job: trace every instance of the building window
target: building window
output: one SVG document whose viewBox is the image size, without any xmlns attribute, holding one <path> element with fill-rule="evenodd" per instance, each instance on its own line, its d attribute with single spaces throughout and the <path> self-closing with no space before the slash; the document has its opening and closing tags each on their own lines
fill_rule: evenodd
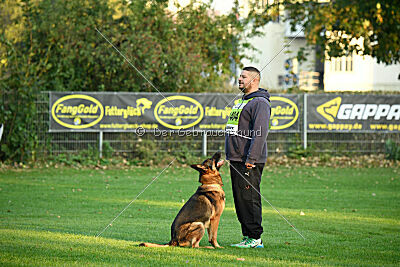
<svg viewBox="0 0 400 267">
<path fill-rule="evenodd" d="M 351 56 L 347 56 L 346 58 L 345 56 L 346 67 L 345 71 L 353 71 L 353 57 Z"/>
<path fill-rule="evenodd" d="M 351 54 L 350 56 L 336 57 L 338 58 L 333 57 L 331 58 L 330 63 L 331 68 L 330 68 L 332 72 L 352 72 L 353 70 L 353 57 Z"/>
<path fill-rule="evenodd" d="M 340 58 L 337 58 L 336 61 L 335 71 L 342 71 L 342 62 Z"/>
</svg>

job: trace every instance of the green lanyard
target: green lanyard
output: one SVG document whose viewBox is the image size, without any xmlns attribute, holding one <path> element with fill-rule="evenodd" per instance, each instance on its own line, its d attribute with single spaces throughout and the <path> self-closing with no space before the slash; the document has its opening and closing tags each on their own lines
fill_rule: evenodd
<svg viewBox="0 0 400 267">
<path fill-rule="evenodd" d="M 249 137 L 243 136 L 239 134 L 238 133 L 238 125 L 240 116 L 243 109 L 249 101 L 250 103 L 250 101 L 255 98 L 249 98 L 251 99 L 243 100 L 244 99 L 239 100 L 237 104 L 234 105 L 231 112 L 228 120 L 226 126 L 226 131 L 227 133 L 233 135 L 237 135 L 245 138 L 252 139 Z"/>
</svg>

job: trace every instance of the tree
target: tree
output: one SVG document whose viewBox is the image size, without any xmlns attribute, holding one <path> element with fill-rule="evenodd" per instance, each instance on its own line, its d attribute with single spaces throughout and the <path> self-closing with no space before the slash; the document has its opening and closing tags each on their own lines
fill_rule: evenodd
<svg viewBox="0 0 400 267">
<path fill-rule="evenodd" d="M 22 13 L 7 25 L 6 31 L 0 32 L 3 36 L 1 47 L 6 46 L 5 42 L 14 47 L 20 55 L 27 55 L 30 64 L 36 66 L 36 73 L 29 77 L 43 82 L 42 90 L 107 91 L 154 91 L 151 85 L 124 60 L 94 29 L 98 28 L 154 85 L 162 91 L 198 92 L 215 88 L 220 88 L 235 74 L 231 67 L 232 62 L 240 63 L 241 59 L 246 58 L 245 48 L 249 48 L 249 44 L 238 39 L 244 39 L 254 33 L 246 34 L 245 30 L 251 25 L 249 20 L 238 20 L 236 16 L 238 12 L 237 5 L 229 15 L 215 15 L 210 9 L 210 4 L 194 1 L 174 14 L 168 11 L 168 0 L 136 1 L 112 0 L 108 1 L 94 0 L 77 0 L 65 1 L 43 0 L 18 0 L 19 6 Z M 17 38 L 11 38 L 6 34 L 14 23 L 23 21 L 24 27 Z M 14 72 L 3 64 L 0 70 L 4 74 Z M 11 19 L 7 14 L 0 14 L 4 18 Z M 2 59 L 6 58 L 3 48 Z M 19 56 L 14 59 L 23 58 Z"/>
<path fill-rule="evenodd" d="M 321 58 L 328 57 L 338 57 L 350 54 L 354 52 L 360 55 L 369 55 L 376 59 L 379 63 L 391 64 L 400 63 L 400 4 L 399 0 L 370 0 L 366 1 L 360 0 L 335 0 L 321 3 L 317 0 L 302 1 L 290 0 L 285 0 L 281 3 L 287 12 L 287 19 L 290 23 L 293 31 L 297 25 L 303 25 L 306 38 L 308 44 L 325 48 L 321 50 L 319 54 Z M 271 8 L 275 5 L 268 7 Z"/>
<path fill-rule="evenodd" d="M 247 37 L 259 34 L 255 31 L 247 33 L 247 29 L 251 27 L 251 20 L 237 20 L 238 1 L 230 14 L 217 16 L 210 8 L 210 3 L 195 1 L 175 13 L 171 13 L 168 9 L 169 0 L 137 0 L 133 1 L 119 0 L 71 0 L 67 1 L 53 0 L 23 0 L 11 1 L 7 0 L 0 3 L 0 21 L 6 22 L 0 31 L 0 118 L 5 127 L 0 153 L 0 160 L 10 159 L 22 162 L 32 155 L 37 145 L 33 123 L 37 115 L 35 106 L 36 96 L 41 91 L 111 91 L 156 92 L 149 82 L 130 66 L 102 37 L 95 29 L 99 29 L 160 92 L 192 92 L 217 91 L 235 74 L 230 65 L 235 61 L 240 67 L 240 61 L 247 57 L 246 50 L 252 47 L 244 41 Z"/>
</svg>

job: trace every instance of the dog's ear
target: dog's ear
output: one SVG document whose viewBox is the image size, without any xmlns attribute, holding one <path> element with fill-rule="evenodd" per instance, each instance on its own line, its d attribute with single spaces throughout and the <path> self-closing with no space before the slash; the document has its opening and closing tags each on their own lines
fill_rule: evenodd
<svg viewBox="0 0 400 267">
<path fill-rule="evenodd" d="M 212 158 L 212 169 L 215 170 L 215 169 L 219 170 L 220 165 L 219 167 L 218 164 L 220 161 L 221 155 L 221 151 L 220 153 L 219 151 L 215 153 Z"/>
<path fill-rule="evenodd" d="M 190 166 L 190 167 L 200 172 L 202 172 L 206 171 L 206 167 L 204 165 L 200 164 L 193 164 L 191 165 Z"/>
<path fill-rule="evenodd" d="M 221 152 L 220 151 L 216 152 L 212 157 L 212 160 L 216 162 L 218 162 L 220 160 L 221 156 Z"/>
</svg>

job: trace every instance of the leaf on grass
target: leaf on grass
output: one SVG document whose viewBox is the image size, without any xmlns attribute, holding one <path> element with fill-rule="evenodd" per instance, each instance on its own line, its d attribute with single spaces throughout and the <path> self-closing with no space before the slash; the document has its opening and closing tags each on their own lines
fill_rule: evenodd
<svg viewBox="0 0 400 267">
<path fill-rule="evenodd" d="M 241 261 L 245 261 L 245 258 L 238 258 L 235 260 Z"/>
<path fill-rule="evenodd" d="M 302 210 L 300 213 L 301 216 L 304 216 L 305 214 Z"/>
</svg>

